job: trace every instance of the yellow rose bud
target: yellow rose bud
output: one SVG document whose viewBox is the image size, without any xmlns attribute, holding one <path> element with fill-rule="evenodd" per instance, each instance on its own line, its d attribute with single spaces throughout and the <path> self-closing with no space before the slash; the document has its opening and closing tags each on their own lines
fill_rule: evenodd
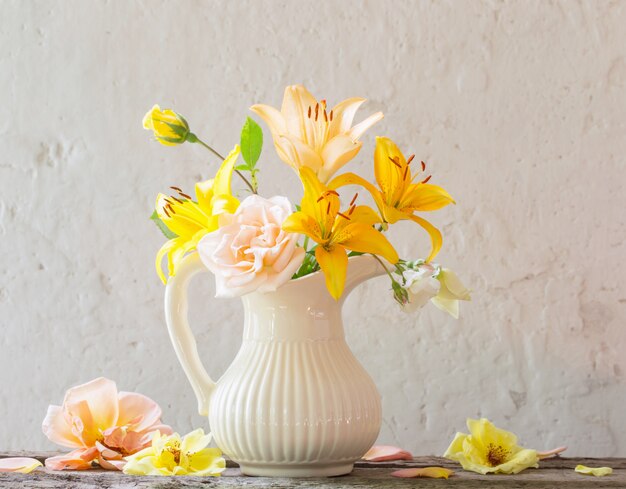
<svg viewBox="0 0 626 489">
<path fill-rule="evenodd" d="M 154 105 L 152 109 L 143 117 L 143 127 L 148 130 L 152 130 L 158 142 L 167 146 L 171 146 L 183 143 L 188 140 L 191 135 L 187 121 L 180 115 L 170 109 L 161 110 L 159 105 Z"/>
</svg>

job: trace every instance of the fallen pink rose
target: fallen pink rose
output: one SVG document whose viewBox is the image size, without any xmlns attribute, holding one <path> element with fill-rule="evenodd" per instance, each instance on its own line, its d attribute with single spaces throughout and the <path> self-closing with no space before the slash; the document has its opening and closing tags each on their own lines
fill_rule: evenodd
<svg viewBox="0 0 626 489">
<path fill-rule="evenodd" d="M 375 462 L 401 460 L 412 460 L 413 456 L 411 453 L 398 447 L 382 445 L 378 446 L 375 445 L 369 449 L 367 453 L 362 458 L 362 459 Z"/>
<path fill-rule="evenodd" d="M 96 460 L 103 469 L 121 470 L 125 464 L 124 457 L 135 453 L 150 445 L 153 433 L 158 430 L 162 434 L 170 434 L 174 431 L 170 427 L 161 423 L 161 408 L 150 398 L 136 393 L 118 392 L 115 382 L 104 378 L 98 378 L 85 384 L 74 387 L 67 391 L 62 406 L 50 405 L 42 426 L 44 434 L 53 442 L 65 447 L 74 448 L 70 453 L 46 459 L 45 466 L 52 470 L 83 470 L 90 469 Z"/>
<path fill-rule="evenodd" d="M 42 466 L 41 462 L 33 458 L 23 457 L 11 457 L 9 458 L 4 458 L 0 459 L 0 472 L 7 472 L 30 473 L 38 467 Z"/>
</svg>

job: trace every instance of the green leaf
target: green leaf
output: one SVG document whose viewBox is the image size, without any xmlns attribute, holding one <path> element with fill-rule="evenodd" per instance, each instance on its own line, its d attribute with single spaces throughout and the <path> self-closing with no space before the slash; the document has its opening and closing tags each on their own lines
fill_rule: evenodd
<svg viewBox="0 0 626 489">
<path fill-rule="evenodd" d="M 171 239 L 175 238 L 178 236 L 172 232 L 165 224 L 160 218 L 155 210 L 151 216 L 150 217 L 150 218 L 156 225 L 159 228 L 166 238 Z"/>
<path fill-rule="evenodd" d="M 243 165 L 238 165 L 234 167 L 236 169 L 234 170 L 243 171 L 252 171 L 250 167 L 246 164 L 241 164 Z"/>
<path fill-rule="evenodd" d="M 263 143 L 263 133 L 261 128 L 254 120 L 249 117 L 248 116 L 242 130 L 240 140 L 241 154 L 251 170 L 254 167 L 260 156 Z"/>
</svg>

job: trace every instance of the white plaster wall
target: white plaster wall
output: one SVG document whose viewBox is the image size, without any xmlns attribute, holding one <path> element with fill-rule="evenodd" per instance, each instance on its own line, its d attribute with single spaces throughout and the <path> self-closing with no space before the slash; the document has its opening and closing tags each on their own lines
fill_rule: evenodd
<svg viewBox="0 0 626 489">
<path fill-rule="evenodd" d="M 382 109 L 387 117 L 366 138 L 366 145 L 352 168 L 370 173 L 374 133 L 390 135 L 406 150 L 425 160 L 459 204 L 431 216 L 446 234 L 440 261 L 455 269 L 475 293 L 457 322 L 432 307 L 414 316 L 403 315 L 388 296 L 385 278 L 365 284 L 348 301 L 345 312 L 348 341 L 377 383 L 384 399 L 384 424 L 379 442 L 398 444 L 419 454 L 441 453 L 467 416 L 486 416 L 518 433 L 526 445 L 540 449 L 569 444 L 571 455 L 626 456 L 626 192 L 626 1 L 322 1 L 12 1 L 2 0 L 0 8 L 0 449 L 52 449 L 39 428 L 49 402 L 60 403 L 65 388 L 101 375 L 117 380 L 120 389 L 142 391 L 162 404 L 165 419 L 182 432 L 204 424 L 195 411 L 195 401 L 168 342 L 162 312 L 163 288 L 154 271 L 153 258 L 163 239 L 148 219 L 156 193 L 175 183 L 189 189 L 197 179 L 209 177 L 217 165 L 200 147 L 161 148 L 141 127 L 142 114 L 156 102 L 185 114 L 195 131 L 225 153 L 236 141 L 248 107 L 257 101 L 279 105 L 284 85 L 301 82 L 332 103 L 354 94 L 370 98 L 361 116 Z M 239 301 L 213 301 L 213 286 L 207 278 L 196 287 L 193 317 L 207 368 L 216 376 L 226 368 L 239 345 L 242 317 Z M 297 177 L 265 146 L 261 191 L 299 195 Z M 402 255 L 425 254 L 428 240 L 420 230 L 408 225 L 395 232 Z"/>
</svg>

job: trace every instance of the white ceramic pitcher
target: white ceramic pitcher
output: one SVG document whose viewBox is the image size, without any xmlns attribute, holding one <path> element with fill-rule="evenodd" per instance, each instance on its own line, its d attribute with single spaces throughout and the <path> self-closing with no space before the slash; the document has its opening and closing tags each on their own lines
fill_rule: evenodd
<svg viewBox="0 0 626 489">
<path fill-rule="evenodd" d="M 350 290 L 366 279 L 385 273 L 381 265 L 371 256 L 350 257 L 345 292 L 340 301 L 335 301 L 326 290 L 323 273 L 318 272 L 289 282 L 272 293 L 252 293 L 242 297 L 245 311 L 245 323 L 242 345 L 232 364 L 217 382 L 213 381 L 202 365 L 187 318 L 188 303 L 187 292 L 189 281 L 197 273 L 207 271 L 195 252 L 185 257 L 176 275 L 168 280 L 165 297 L 166 320 L 174 349 L 197 397 L 200 415 L 207 415 L 214 438 L 223 452 L 239 464 L 244 474 L 263 476 L 335 476 L 351 472 L 354 464 L 375 442 L 381 426 L 381 407 L 380 396 L 371 378 L 353 355 L 345 341 L 341 313 L 342 303 Z"/>
</svg>

